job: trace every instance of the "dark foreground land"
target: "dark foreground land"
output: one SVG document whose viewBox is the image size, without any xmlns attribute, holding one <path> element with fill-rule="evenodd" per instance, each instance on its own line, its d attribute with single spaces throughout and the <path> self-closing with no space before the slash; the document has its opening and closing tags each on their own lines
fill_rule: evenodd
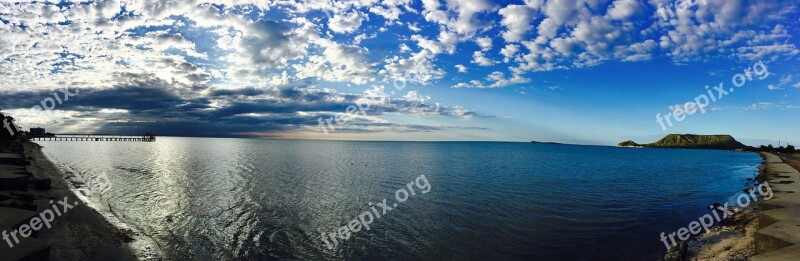
<svg viewBox="0 0 800 261">
<path fill-rule="evenodd" d="M 10 236 L 0 243 L 0 260 L 137 260 L 135 253 L 128 245 L 131 240 L 126 231 L 121 231 L 106 221 L 100 213 L 82 203 L 70 189 L 58 168 L 42 154 L 40 146 L 32 142 L 2 141 L 0 147 L 0 229 Z M 57 202 L 65 200 L 73 207 L 60 215 L 53 215 L 50 228 L 34 220 L 50 219 L 46 210 L 54 210 L 54 206 L 63 211 L 65 207 Z M 29 229 L 35 231 L 28 237 L 24 237 L 18 232 Z M 12 232 L 17 237 L 18 243 L 13 239 Z M 38 232 L 30 228 L 39 226 Z"/>
</svg>

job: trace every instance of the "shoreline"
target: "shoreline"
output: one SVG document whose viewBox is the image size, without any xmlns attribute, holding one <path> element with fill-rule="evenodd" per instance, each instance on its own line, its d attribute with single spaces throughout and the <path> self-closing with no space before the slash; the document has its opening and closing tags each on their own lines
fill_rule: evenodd
<svg viewBox="0 0 800 261">
<path fill-rule="evenodd" d="M 723 220 L 710 229 L 707 233 L 701 234 L 669 250 L 664 256 L 663 260 L 696 260 L 713 261 L 736 260 L 745 260 L 752 256 L 756 255 L 755 238 L 755 234 L 759 227 L 759 215 L 761 200 L 759 200 Z M 762 160 L 755 175 L 752 179 L 748 178 L 748 185 L 750 186 L 761 183 L 767 180 L 767 159 L 765 155 L 758 153 Z"/>
<path fill-rule="evenodd" d="M 51 229 L 42 229 L 39 236 L 51 246 L 51 260 L 160 260 L 159 255 L 132 247 L 137 243 L 135 232 L 114 225 L 104 215 L 94 208 L 88 205 L 85 197 L 76 193 L 65 178 L 65 174 L 41 150 L 42 146 L 33 142 L 24 142 L 24 151 L 31 163 L 28 169 L 34 177 L 52 179 L 52 189 L 45 191 L 31 191 L 37 198 L 58 199 L 68 197 L 70 201 L 76 200 L 80 203 L 63 216 L 57 218 Z"/>
<path fill-rule="evenodd" d="M 783 212 L 797 213 L 797 197 L 794 193 L 794 179 L 798 178 L 798 168 L 800 163 L 777 155 L 763 152 L 759 154 L 763 159 L 753 183 L 771 182 L 770 185 L 776 196 L 768 201 L 759 201 L 755 204 L 727 219 L 708 233 L 699 236 L 689 241 L 685 253 L 681 260 L 767 260 L 776 258 L 789 260 L 797 258 L 800 254 L 797 246 L 791 247 L 793 242 L 798 241 L 796 235 L 785 238 L 787 234 L 795 234 L 774 223 L 786 220 L 790 230 L 797 230 L 796 226 L 790 223 L 798 223 Z M 780 218 L 775 218 L 776 213 Z"/>
</svg>

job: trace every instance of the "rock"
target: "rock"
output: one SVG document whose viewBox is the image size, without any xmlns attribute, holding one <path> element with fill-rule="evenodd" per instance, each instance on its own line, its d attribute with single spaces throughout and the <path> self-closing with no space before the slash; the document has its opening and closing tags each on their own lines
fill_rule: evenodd
<svg viewBox="0 0 800 261">
<path fill-rule="evenodd" d="M 666 261 L 683 261 L 686 257 L 687 250 L 688 246 L 685 242 L 681 242 L 675 246 L 670 249 L 665 255 L 663 260 Z"/>
</svg>

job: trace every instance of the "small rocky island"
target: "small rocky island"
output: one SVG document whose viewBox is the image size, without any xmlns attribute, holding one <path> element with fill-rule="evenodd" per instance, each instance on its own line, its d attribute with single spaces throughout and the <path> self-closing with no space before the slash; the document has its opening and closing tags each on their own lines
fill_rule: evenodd
<svg viewBox="0 0 800 261">
<path fill-rule="evenodd" d="M 627 140 L 627 141 L 622 142 L 618 144 L 617 143 L 617 147 L 641 147 L 641 145 L 631 140 Z"/>
<path fill-rule="evenodd" d="M 751 147 L 745 145 L 736 140 L 730 135 L 706 135 L 684 134 L 670 134 L 659 140 L 653 143 L 643 144 L 639 144 L 631 140 L 625 141 L 616 145 L 619 147 L 633 147 L 656 148 L 678 148 L 701 149 L 734 150 L 742 150 L 751 149 Z"/>
</svg>

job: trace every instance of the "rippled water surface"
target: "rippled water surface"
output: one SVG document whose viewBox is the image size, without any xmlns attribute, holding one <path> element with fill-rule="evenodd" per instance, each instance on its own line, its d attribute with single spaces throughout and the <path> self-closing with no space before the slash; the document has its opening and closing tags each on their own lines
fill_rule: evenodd
<svg viewBox="0 0 800 261">
<path fill-rule="evenodd" d="M 156 143 L 119 142 L 41 142 L 48 157 L 92 183 L 117 217 L 155 239 L 168 259 L 361 259 L 372 260 L 395 259 L 456 260 L 495 259 L 586 260 L 655 260 L 664 247 L 659 240 L 659 233 L 672 231 L 705 214 L 708 203 L 724 201 L 745 188 L 745 179 L 754 175 L 761 158 L 754 154 L 716 151 L 643 149 L 516 143 L 446 142 L 441 143 L 300 141 L 250 139 L 173 138 L 160 137 Z M 329 250 L 321 239 L 321 233 L 331 233 L 385 198 L 395 202 L 395 191 L 405 187 L 423 174 L 430 183 L 430 192 L 416 194 L 374 222 L 369 231 L 363 230 Z"/>
</svg>

